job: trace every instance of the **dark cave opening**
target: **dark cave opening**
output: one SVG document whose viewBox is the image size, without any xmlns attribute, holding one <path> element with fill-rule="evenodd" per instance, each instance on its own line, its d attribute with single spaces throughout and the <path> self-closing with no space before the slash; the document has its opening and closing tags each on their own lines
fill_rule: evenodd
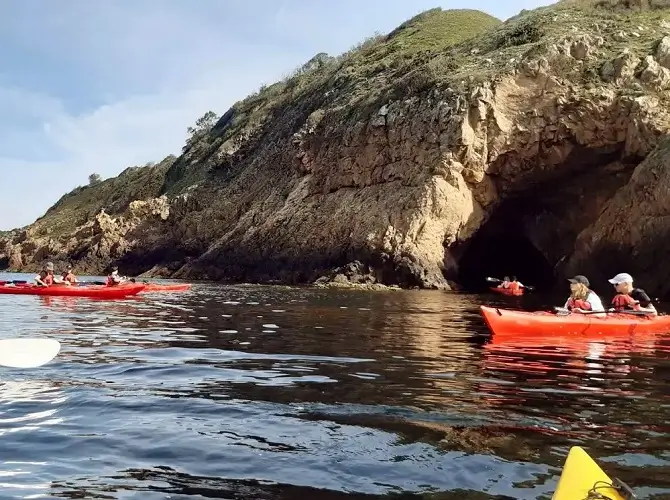
<svg viewBox="0 0 670 500">
<path fill-rule="evenodd" d="M 540 290 L 551 290 L 556 282 L 553 263 L 533 244 L 527 233 L 527 221 L 541 213 L 543 208 L 534 200 L 523 197 L 503 202 L 500 206 L 475 234 L 471 239 L 454 251 L 458 262 L 458 283 L 467 291 L 477 292 L 486 290 L 493 285 L 485 280 L 487 276 L 501 279 L 505 276 L 516 276 L 523 284 L 533 286 Z"/>
</svg>

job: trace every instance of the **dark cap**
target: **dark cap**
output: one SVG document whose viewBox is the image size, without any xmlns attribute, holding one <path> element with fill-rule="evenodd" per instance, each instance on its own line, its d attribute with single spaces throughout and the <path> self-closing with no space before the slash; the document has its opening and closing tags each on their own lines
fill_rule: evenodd
<svg viewBox="0 0 670 500">
<path fill-rule="evenodd" d="M 588 287 L 590 284 L 589 280 L 584 276 L 582 275 L 577 275 L 567 280 L 571 283 L 579 283 L 584 285 Z"/>
</svg>

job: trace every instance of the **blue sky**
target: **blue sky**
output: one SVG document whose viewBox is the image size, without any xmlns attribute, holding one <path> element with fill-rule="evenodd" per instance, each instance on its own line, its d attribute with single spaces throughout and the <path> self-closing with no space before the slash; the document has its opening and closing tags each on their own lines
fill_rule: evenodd
<svg viewBox="0 0 670 500">
<path fill-rule="evenodd" d="M 171 153 L 177 154 L 184 142 L 187 127 L 209 109 L 221 114 L 232 104 L 261 86 L 278 80 L 319 52 L 337 55 L 376 31 L 386 33 L 417 13 L 432 8 L 478 8 L 503 20 L 523 10 L 554 2 L 523 0 L 504 2 L 496 0 L 340 0 L 329 2 L 314 0 L 199 0 L 193 3 L 180 0 L 25 0 L 2 2 L 3 14 L 0 18 L 0 165 L 5 175 L 0 187 L 0 230 L 30 224 L 67 191 L 87 182 L 88 175 L 95 172 L 106 178 L 115 175 L 127 167 L 157 161 Z"/>
</svg>

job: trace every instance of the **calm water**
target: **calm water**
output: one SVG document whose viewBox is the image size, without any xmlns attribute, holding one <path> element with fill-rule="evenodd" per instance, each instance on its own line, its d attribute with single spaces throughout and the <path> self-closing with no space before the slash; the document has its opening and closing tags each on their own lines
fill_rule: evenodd
<svg viewBox="0 0 670 500">
<path fill-rule="evenodd" d="M 32 370 L 0 369 L 0 498 L 80 498 L 369 499 L 378 498 L 425 499 L 550 498 L 569 447 L 578 443 L 603 462 L 608 472 L 631 484 L 642 498 L 670 498 L 670 338 L 663 336 L 637 344 L 577 344 L 556 348 L 492 343 L 476 309 L 481 302 L 520 306 L 525 299 L 415 291 L 377 293 L 272 287 L 196 285 L 191 292 L 149 295 L 116 301 L 2 295 L 0 305 L 6 336 L 51 337 L 62 342 L 62 353 L 47 366 Z"/>
</svg>

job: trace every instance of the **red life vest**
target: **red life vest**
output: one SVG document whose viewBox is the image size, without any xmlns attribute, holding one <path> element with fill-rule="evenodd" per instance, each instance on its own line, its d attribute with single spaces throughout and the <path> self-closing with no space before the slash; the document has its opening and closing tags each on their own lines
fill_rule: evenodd
<svg viewBox="0 0 670 500">
<path fill-rule="evenodd" d="M 518 282 L 516 281 L 511 281 L 508 287 L 510 290 L 517 291 L 521 288 Z"/>
<path fill-rule="evenodd" d="M 628 308 L 630 309 L 639 310 L 639 305 L 630 295 L 626 294 L 616 294 L 612 300 L 612 307 L 615 309 L 620 311 Z"/>
<path fill-rule="evenodd" d="M 584 310 L 591 310 L 592 308 L 591 304 L 588 301 L 580 299 L 576 299 L 570 298 L 567 303 L 567 309 L 570 310 L 577 308 Z"/>
</svg>

